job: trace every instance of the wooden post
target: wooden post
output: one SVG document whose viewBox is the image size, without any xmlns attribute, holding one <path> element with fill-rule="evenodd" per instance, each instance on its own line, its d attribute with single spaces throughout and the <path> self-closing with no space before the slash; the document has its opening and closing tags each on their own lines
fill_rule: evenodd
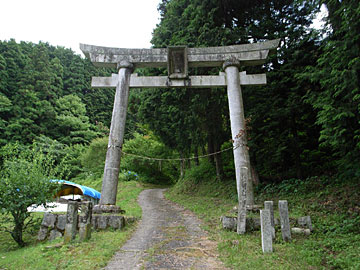
<svg viewBox="0 0 360 270">
<path fill-rule="evenodd" d="M 123 61 L 118 64 L 119 70 L 113 109 L 110 131 L 103 178 L 101 196 L 99 204 L 102 205 L 115 205 L 116 201 L 117 189 L 122 147 L 125 129 L 125 125 L 128 103 L 130 79 L 133 67 L 133 65 L 127 61 Z"/>
</svg>

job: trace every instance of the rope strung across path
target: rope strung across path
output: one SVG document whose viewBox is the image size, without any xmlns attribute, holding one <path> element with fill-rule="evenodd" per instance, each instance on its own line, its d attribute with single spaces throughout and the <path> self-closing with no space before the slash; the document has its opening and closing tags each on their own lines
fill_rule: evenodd
<svg viewBox="0 0 360 270">
<path fill-rule="evenodd" d="M 154 158 L 140 155 L 129 153 L 127 153 L 121 150 L 121 152 L 122 154 L 135 157 L 148 160 L 161 161 L 178 161 L 191 160 L 199 158 L 204 158 L 222 153 L 230 150 L 234 150 L 241 146 L 246 146 L 245 144 L 241 144 L 234 147 L 230 147 L 216 152 L 196 157 L 180 158 Z"/>
</svg>

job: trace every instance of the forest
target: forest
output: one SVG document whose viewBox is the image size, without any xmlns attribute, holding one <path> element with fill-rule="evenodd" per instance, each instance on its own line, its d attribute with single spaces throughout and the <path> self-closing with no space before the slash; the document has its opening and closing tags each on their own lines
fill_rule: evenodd
<svg viewBox="0 0 360 270">
<path fill-rule="evenodd" d="M 274 183 L 293 178 L 302 179 L 318 175 L 339 175 L 343 177 L 358 177 L 360 172 L 360 114 L 359 5 L 358 1 L 281 1 L 213 1 L 163 0 L 159 5 L 161 20 L 154 30 L 151 42 L 154 48 L 161 48 L 173 45 L 186 45 L 190 47 L 220 46 L 248 43 L 280 38 L 281 44 L 276 54 L 263 66 L 243 68 L 250 73 L 267 73 L 267 86 L 243 88 L 243 93 L 250 153 L 255 182 Z M 107 89 L 91 89 L 91 76 L 107 76 L 116 71 L 96 68 L 86 59 L 63 47 L 56 47 L 42 42 L 38 44 L 9 40 L 0 42 L 0 146 L 16 142 L 26 146 L 35 142 L 46 147 L 52 145 L 59 157 L 67 156 L 68 178 L 73 178 L 96 167 L 100 175 L 102 163 L 94 166 L 91 154 L 101 141 L 104 148 L 110 125 L 114 91 Z M 123 162 L 124 169 L 133 171 L 156 183 L 156 174 L 162 174 L 159 178 L 174 183 L 183 171 L 199 164 L 198 157 L 231 147 L 231 139 L 226 89 L 133 89 L 131 93 L 127 119 L 125 149 L 134 154 L 159 158 L 194 158 L 180 165 L 173 162 L 167 165 L 167 169 L 153 173 L 146 171 L 146 162 L 158 167 L 150 161 L 129 159 Z M 234 180 L 232 153 L 228 151 L 207 158 L 220 181 Z M 322 4 L 328 11 L 324 29 L 312 29 L 312 23 Z M 200 70 L 195 68 L 190 70 L 190 74 L 217 74 L 219 69 Z M 165 73 L 160 69 L 134 71 L 144 75 Z"/>
</svg>

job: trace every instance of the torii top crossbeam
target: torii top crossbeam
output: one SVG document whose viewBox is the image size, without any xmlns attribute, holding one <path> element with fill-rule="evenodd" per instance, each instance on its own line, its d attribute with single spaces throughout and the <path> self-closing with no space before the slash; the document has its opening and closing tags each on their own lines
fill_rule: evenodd
<svg viewBox="0 0 360 270">
<path fill-rule="evenodd" d="M 278 39 L 258 43 L 237 45 L 217 47 L 191 48 L 187 48 L 187 59 L 190 67 L 211 67 L 222 66 L 225 60 L 234 58 L 241 62 L 242 65 L 256 65 L 263 64 L 268 56 L 269 52 L 275 51 L 278 46 L 280 40 Z M 93 62 L 95 66 L 104 67 L 117 67 L 118 63 L 125 60 L 133 64 L 135 68 L 150 67 L 166 67 L 168 63 L 168 48 L 144 49 L 130 49 L 103 47 L 84 44 L 80 44 L 80 48 L 87 57 Z"/>
</svg>

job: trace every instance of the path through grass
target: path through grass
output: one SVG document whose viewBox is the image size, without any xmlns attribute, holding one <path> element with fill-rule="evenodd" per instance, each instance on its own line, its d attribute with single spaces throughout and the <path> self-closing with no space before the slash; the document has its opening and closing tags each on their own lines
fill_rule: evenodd
<svg viewBox="0 0 360 270">
<path fill-rule="evenodd" d="M 276 206 L 279 199 L 286 199 L 289 203 L 290 216 L 295 217 L 311 215 L 315 230 L 310 236 L 294 235 L 291 243 L 282 242 L 280 230 L 277 234 L 277 238 L 273 245 L 275 253 L 263 255 L 261 247 L 261 237 L 259 231 L 238 235 L 234 232 L 225 231 L 221 227 L 219 218 L 223 215 L 236 215 L 232 209 L 236 204 L 234 197 L 236 193 L 234 185 L 230 183 L 221 183 L 214 181 L 200 182 L 195 185 L 185 181 L 179 184 L 167 193 L 168 198 L 184 206 L 198 215 L 204 222 L 204 226 L 218 243 L 218 247 L 221 258 L 227 266 L 236 269 L 260 269 L 267 270 L 272 269 L 276 270 L 289 269 L 340 269 L 353 270 L 360 269 L 360 248 L 359 205 L 358 194 L 360 186 L 357 181 L 345 183 L 340 181 L 314 178 L 306 181 L 296 180 L 286 181 L 282 184 L 262 187 L 256 196 L 258 204 L 262 204 L 266 200 L 273 200 Z"/>
</svg>

